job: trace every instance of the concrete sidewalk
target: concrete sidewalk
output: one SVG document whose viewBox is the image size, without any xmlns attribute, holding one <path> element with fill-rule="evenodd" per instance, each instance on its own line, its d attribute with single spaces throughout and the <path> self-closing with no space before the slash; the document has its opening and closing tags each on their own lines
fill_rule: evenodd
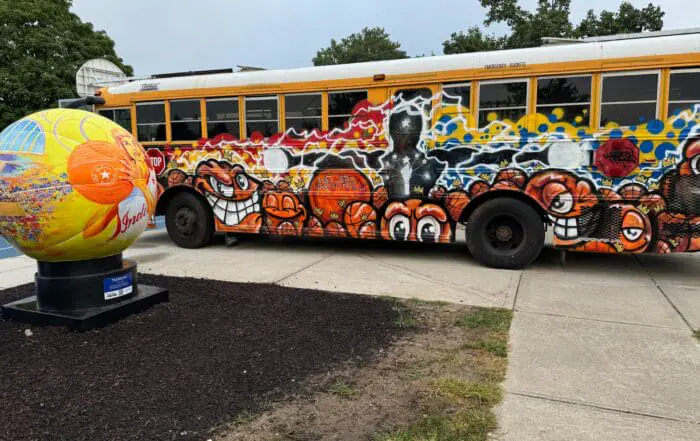
<svg viewBox="0 0 700 441">
<path fill-rule="evenodd" d="M 544 440 L 560 441 L 567 440 L 654 440 L 700 440 L 700 345 L 692 335 L 691 328 L 700 329 L 700 256 L 686 255 L 641 257 L 569 254 L 565 268 L 541 260 L 523 273 L 514 308 L 515 314 L 511 330 L 511 349 L 506 383 L 506 397 L 498 411 L 501 430 L 498 439 L 515 441 Z"/>
<path fill-rule="evenodd" d="M 469 257 L 463 247 L 429 246 L 375 242 L 275 240 L 245 237 L 237 247 L 226 249 L 222 241 L 201 250 L 185 250 L 174 247 L 163 230 L 147 232 L 125 255 L 138 261 L 140 272 L 261 283 L 364 294 L 447 301 L 471 305 L 515 308 L 506 386 L 506 398 L 498 410 L 500 428 L 497 439 L 518 441 L 541 440 L 700 440 L 700 345 L 690 330 L 700 328 L 700 255 L 648 256 L 643 257 L 570 254 L 562 269 L 554 252 L 547 252 L 530 268 L 522 272 L 482 268 Z M 32 281 L 36 263 L 23 256 L 0 260 L 0 289 Z"/>
</svg>

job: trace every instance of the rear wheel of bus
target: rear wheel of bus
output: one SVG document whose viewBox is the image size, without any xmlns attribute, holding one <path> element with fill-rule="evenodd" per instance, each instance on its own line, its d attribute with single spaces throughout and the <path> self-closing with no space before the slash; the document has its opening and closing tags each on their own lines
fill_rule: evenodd
<svg viewBox="0 0 700 441">
<path fill-rule="evenodd" d="M 525 202 L 511 198 L 502 197 L 490 200 L 477 207 L 468 219 L 466 231 L 466 239 L 468 247 L 473 257 L 481 263 L 491 267 L 512 269 L 521 268 L 529 264 L 539 256 L 544 244 L 544 221 L 538 212 Z"/>
<path fill-rule="evenodd" d="M 211 209 L 202 199 L 191 193 L 183 192 L 173 197 L 169 203 L 166 210 L 166 228 L 171 239 L 179 246 L 185 248 L 199 248 L 207 245 L 211 240 L 214 228 L 213 215 Z"/>
</svg>

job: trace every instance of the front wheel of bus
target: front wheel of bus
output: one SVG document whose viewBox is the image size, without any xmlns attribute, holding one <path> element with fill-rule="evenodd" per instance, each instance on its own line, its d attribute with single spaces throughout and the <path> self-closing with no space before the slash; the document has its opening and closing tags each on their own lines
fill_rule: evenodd
<svg viewBox="0 0 700 441">
<path fill-rule="evenodd" d="M 473 257 L 481 263 L 490 267 L 512 269 L 521 268 L 529 264 L 539 256 L 544 244 L 544 223 L 542 217 L 528 204 L 519 200 L 511 198 L 499 198 L 488 201 L 477 207 L 468 220 L 466 231 L 466 239 L 468 247 Z"/>
<path fill-rule="evenodd" d="M 166 228 L 171 239 L 179 246 L 185 248 L 199 248 L 207 245 L 211 240 L 213 233 L 213 216 L 210 207 L 205 204 L 201 199 L 194 195 L 189 193 L 181 193 L 173 197 L 169 203 L 166 210 Z"/>
</svg>

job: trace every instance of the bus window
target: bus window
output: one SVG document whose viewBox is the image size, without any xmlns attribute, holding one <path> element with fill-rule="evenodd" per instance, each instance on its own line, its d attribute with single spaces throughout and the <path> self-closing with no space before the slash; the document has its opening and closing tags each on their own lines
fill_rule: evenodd
<svg viewBox="0 0 700 441">
<path fill-rule="evenodd" d="M 580 126 L 588 126 L 590 121 L 591 87 L 592 76 L 572 76 L 570 77 L 555 77 L 539 78 L 537 82 L 537 113 L 548 115 L 552 113 L 555 109 L 559 109 L 564 113 L 558 121 L 563 121 Z"/>
<path fill-rule="evenodd" d="M 479 111 L 478 118 L 480 127 L 484 127 L 492 121 L 498 120 L 502 121 L 507 119 L 513 122 L 517 122 L 522 117 L 526 115 L 527 109 L 527 80 L 522 79 L 518 80 L 491 82 L 481 82 L 479 86 Z"/>
<path fill-rule="evenodd" d="M 470 83 L 455 83 L 451 84 L 443 84 L 442 105 L 443 107 L 452 106 L 460 106 L 463 113 L 468 113 L 470 104 L 470 94 L 471 90 Z M 454 113 L 452 112 L 443 112 L 446 113 Z"/>
<path fill-rule="evenodd" d="M 200 100 L 197 99 L 193 100 L 184 100 L 170 101 L 170 118 L 172 141 L 187 141 L 196 140 L 202 137 L 201 128 L 201 115 Z"/>
<path fill-rule="evenodd" d="M 393 95 L 394 101 L 401 100 L 406 101 L 410 101 L 418 98 L 417 103 L 422 105 L 422 109 L 425 114 L 429 115 L 432 109 L 431 98 L 433 94 L 430 88 L 417 88 L 415 89 L 404 89 L 396 90 Z"/>
<path fill-rule="evenodd" d="M 352 115 L 352 111 L 357 103 L 367 99 L 367 91 L 348 91 L 344 92 L 329 92 L 328 96 L 329 106 L 329 129 L 339 128 L 343 129 L 345 124 L 350 118 Z"/>
<path fill-rule="evenodd" d="M 670 81 L 668 112 L 668 116 L 672 116 L 676 115 L 682 111 L 688 109 L 692 109 L 695 104 L 700 104 L 700 89 L 697 84 L 700 84 L 700 69 L 692 70 L 675 70 L 671 72 Z"/>
<path fill-rule="evenodd" d="M 319 92 L 314 94 L 303 94 L 287 95 L 284 97 L 285 101 L 285 121 L 287 129 L 293 128 L 296 132 L 300 134 L 305 131 L 310 131 L 316 129 L 321 130 L 322 124 L 322 114 L 321 110 L 322 104 L 322 97 Z"/>
<path fill-rule="evenodd" d="M 130 132 L 132 131 L 131 122 L 131 108 L 116 108 L 114 109 L 102 109 L 98 111 L 100 115 L 109 119 L 115 122 Z"/>
<path fill-rule="evenodd" d="M 246 136 L 249 137 L 256 132 L 259 132 L 262 136 L 266 138 L 279 132 L 278 117 L 278 102 L 276 96 L 264 96 L 260 97 L 245 97 L 245 108 Z"/>
<path fill-rule="evenodd" d="M 206 99 L 207 125 L 208 137 L 212 138 L 218 135 L 225 134 L 229 134 L 236 138 L 240 138 L 239 113 L 239 103 L 238 98 L 219 98 L 215 99 Z"/>
<path fill-rule="evenodd" d="M 166 135 L 165 112 L 164 102 L 151 102 L 149 103 L 141 103 L 136 105 L 137 127 L 137 140 L 143 142 L 159 142 L 166 141 Z"/>
<path fill-rule="evenodd" d="M 609 123 L 614 122 L 621 126 L 630 126 L 647 122 L 656 118 L 659 76 L 658 72 L 640 72 L 627 74 L 604 74 L 602 84 L 602 90 L 600 128 L 604 127 Z"/>
</svg>

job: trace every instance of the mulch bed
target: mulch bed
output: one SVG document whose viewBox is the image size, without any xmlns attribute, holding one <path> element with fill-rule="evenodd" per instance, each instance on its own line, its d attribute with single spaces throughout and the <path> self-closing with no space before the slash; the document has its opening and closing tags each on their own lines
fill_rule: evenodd
<svg viewBox="0 0 700 441">
<path fill-rule="evenodd" d="M 261 410 L 266 401 L 301 391 L 303 380 L 311 374 L 324 372 L 347 359 L 360 363 L 371 358 L 378 348 L 387 347 L 402 331 L 393 324 L 394 314 L 391 302 L 377 298 L 280 287 L 274 285 L 233 283 L 199 279 L 140 275 L 139 283 L 170 287 L 170 301 L 101 329 L 84 333 L 72 332 L 60 327 L 32 328 L 33 336 L 24 336 L 28 325 L 0 320 L 0 440 L 205 440 L 212 435 L 211 428 L 231 420 L 240 412 Z M 33 284 L 0 291 L 1 304 L 33 294 Z"/>
</svg>

